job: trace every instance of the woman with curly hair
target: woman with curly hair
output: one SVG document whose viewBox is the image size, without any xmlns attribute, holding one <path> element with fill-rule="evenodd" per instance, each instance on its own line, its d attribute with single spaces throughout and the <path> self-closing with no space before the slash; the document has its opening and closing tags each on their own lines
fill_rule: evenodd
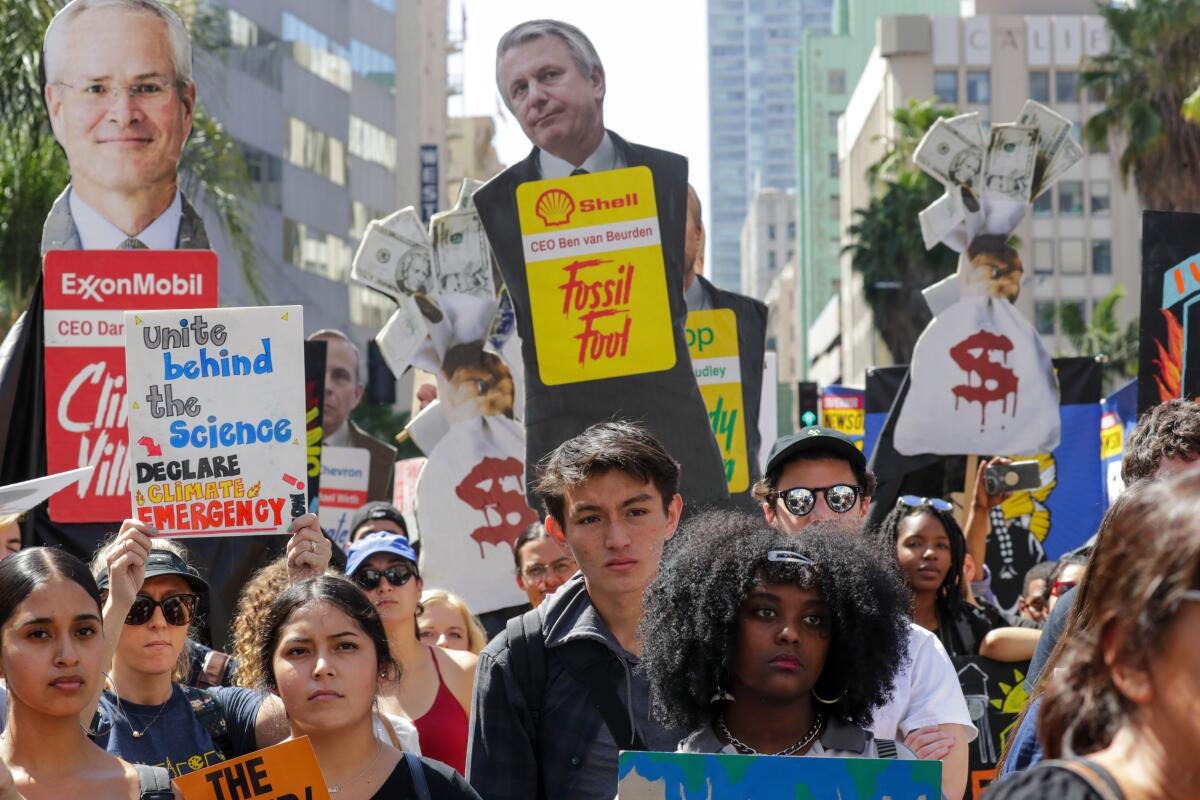
<svg viewBox="0 0 1200 800">
<path fill-rule="evenodd" d="M 653 713 L 664 723 L 694 731 L 678 747 L 686 752 L 865 757 L 916 757 L 901 743 L 874 739 L 868 729 L 874 708 L 890 697 L 894 674 L 907 653 L 907 593 L 898 577 L 862 543 L 833 524 L 812 523 L 799 538 L 776 531 L 760 518 L 734 512 L 710 512 L 694 517 L 646 595 L 646 613 L 641 626 L 641 662 L 649 678 Z"/>
<path fill-rule="evenodd" d="M 915 623 L 936 634 L 949 655 L 979 655 L 980 646 L 988 632 L 1001 625 L 994 623 L 981 609 L 965 601 L 963 566 L 966 550 L 965 535 L 951 513 L 952 506 L 944 500 L 905 495 L 881 522 L 876 532 L 883 546 L 889 548 L 912 592 L 912 618 Z"/>
<path fill-rule="evenodd" d="M 265 617 L 273 600 L 290 584 L 286 556 L 282 556 L 256 571 L 244 586 L 238 600 L 236 614 L 233 624 L 234 655 L 236 660 L 234 681 L 237 686 L 248 688 L 259 688 L 262 676 L 258 671 L 257 651 Z"/>
</svg>

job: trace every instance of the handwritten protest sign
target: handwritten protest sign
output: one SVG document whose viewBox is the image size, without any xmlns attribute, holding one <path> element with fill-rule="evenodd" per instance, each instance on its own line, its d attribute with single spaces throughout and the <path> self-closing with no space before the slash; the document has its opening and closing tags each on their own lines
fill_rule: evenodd
<svg viewBox="0 0 1200 800">
<path fill-rule="evenodd" d="M 369 478 L 370 452 L 363 448 L 323 446 L 321 450 L 321 477 L 319 511 L 318 516 L 321 527 L 333 542 L 344 548 L 348 545 L 350 521 L 356 510 L 366 504 Z"/>
<path fill-rule="evenodd" d="M 630 751 L 619 753 L 618 800 L 735 800 L 755 798 L 840 798 L 844 800 L 873 800 L 878 797 L 899 800 L 935 800 L 941 796 L 941 761 L 850 758 L 799 758 L 786 756 L 680 753 Z"/>
<path fill-rule="evenodd" d="M 128 477 L 131 458 L 126 427 L 126 381 L 124 351 L 123 311 L 133 308 L 194 308 L 217 305 L 217 255 L 208 251 L 51 251 L 44 260 L 45 399 L 47 470 L 53 474 L 91 465 L 95 470 L 73 489 L 51 497 L 48 512 L 55 522 L 102 522 L 124 519 L 130 506 Z"/>
<path fill-rule="evenodd" d="M 516 191 L 540 376 L 545 385 L 555 385 L 666 370 L 675 365 L 674 343 L 653 181 L 649 168 L 636 167 L 559 179 L 523 183 Z"/>
<path fill-rule="evenodd" d="M 1138 410 L 1141 414 L 1154 405 L 1175 398 L 1192 398 L 1200 396 L 1200 349 L 1194 345 L 1200 337 L 1200 213 L 1145 211 L 1143 215 L 1142 244 L 1142 283 L 1140 327 Z"/>
<path fill-rule="evenodd" d="M 130 463 L 134 515 L 166 536 L 229 535 L 285 533 L 290 520 L 306 511 L 307 450 L 302 307 L 279 307 L 125 312 L 130 437 L 133 452 Z"/>
<path fill-rule="evenodd" d="M 735 312 L 731 308 L 689 312 L 686 327 L 686 336 L 695 376 L 706 406 L 715 436 L 724 461 L 727 485 L 731 493 L 744 492 L 749 486 L 749 468 L 746 439 L 745 413 L 742 388 Z"/>
<path fill-rule="evenodd" d="M 278 744 L 174 779 L 173 784 L 185 800 L 330 800 L 330 795 L 315 754 L 307 736 Z"/>
</svg>

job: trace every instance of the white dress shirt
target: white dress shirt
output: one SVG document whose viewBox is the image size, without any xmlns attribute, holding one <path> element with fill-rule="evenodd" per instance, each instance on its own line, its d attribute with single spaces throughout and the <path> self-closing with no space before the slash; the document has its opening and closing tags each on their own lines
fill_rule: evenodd
<svg viewBox="0 0 1200 800">
<path fill-rule="evenodd" d="M 182 214 L 182 200 L 178 188 L 172 202 L 162 214 L 135 236 L 130 237 L 85 202 L 72 190 L 68 197 L 70 212 L 79 236 L 82 250 L 105 250 L 118 249 L 127 238 L 136 238 L 152 250 L 175 250 Z"/>
<path fill-rule="evenodd" d="M 623 168 L 627 166 L 624 159 L 615 146 L 607 130 L 594 152 L 578 167 L 591 173 Z M 570 163 L 544 150 L 539 149 L 538 157 L 540 173 L 543 179 L 556 179 L 570 176 L 576 167 Z"/>
</svg>

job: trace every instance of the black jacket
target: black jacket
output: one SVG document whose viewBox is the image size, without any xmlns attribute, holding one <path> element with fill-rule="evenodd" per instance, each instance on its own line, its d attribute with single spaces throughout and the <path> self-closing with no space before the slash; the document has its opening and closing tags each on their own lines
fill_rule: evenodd
<svg viewBox="0 0 1200 800">
<path fill-rule="evenodd" d="M 610 137 L 629 167 L 647 166 L 653 174 L 676 355 L 674 368 L 657 372 L 554 386 L 543 384 L 538 365 L 515 190 L 520 184 L 541 179 L 536 147 L 529 156 L 492 179 L 474 195 L 474 200 L 512 301 L 521 338 L 526 391 L 526 481 L 531 484 L 535 466 L 545 454 L 594 423 L 615 419 L 639 421 L 649 427 L 683 468 L 680 491 L 689 507 L 728 500 L 723 463 L 692 368 L 685 337 L 686 305 L 683 294 L 683 262 L 686 209 L 687 161 L 677 154 L 628 143 L 610 131 Z"/>
</svg>

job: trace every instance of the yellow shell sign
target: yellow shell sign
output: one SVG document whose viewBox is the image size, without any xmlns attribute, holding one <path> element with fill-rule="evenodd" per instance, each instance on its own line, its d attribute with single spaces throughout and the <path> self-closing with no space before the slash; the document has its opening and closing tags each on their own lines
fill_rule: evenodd
<svg viewBox="0 0 1200 800">
<path fill-rule="evenodd" d="M 695 377 L 708 411 L 711 425 L 724 461 L 728 489 L 732 494 L 746 491 L 749 486 L 749 469 L 746 438 L 744 405 L 741 383 L 736 314 L 730 308 L 689 312 L 686 324 L 686 337 Z"/>
<path fill-rule="evenodd" d="M 645 166 L 521 184 L 516 190 L 539 370 L 543 384 L 556 385 L 667 370 L 675 365 L 674 341 L 652 175 Z"/>
</svg>

